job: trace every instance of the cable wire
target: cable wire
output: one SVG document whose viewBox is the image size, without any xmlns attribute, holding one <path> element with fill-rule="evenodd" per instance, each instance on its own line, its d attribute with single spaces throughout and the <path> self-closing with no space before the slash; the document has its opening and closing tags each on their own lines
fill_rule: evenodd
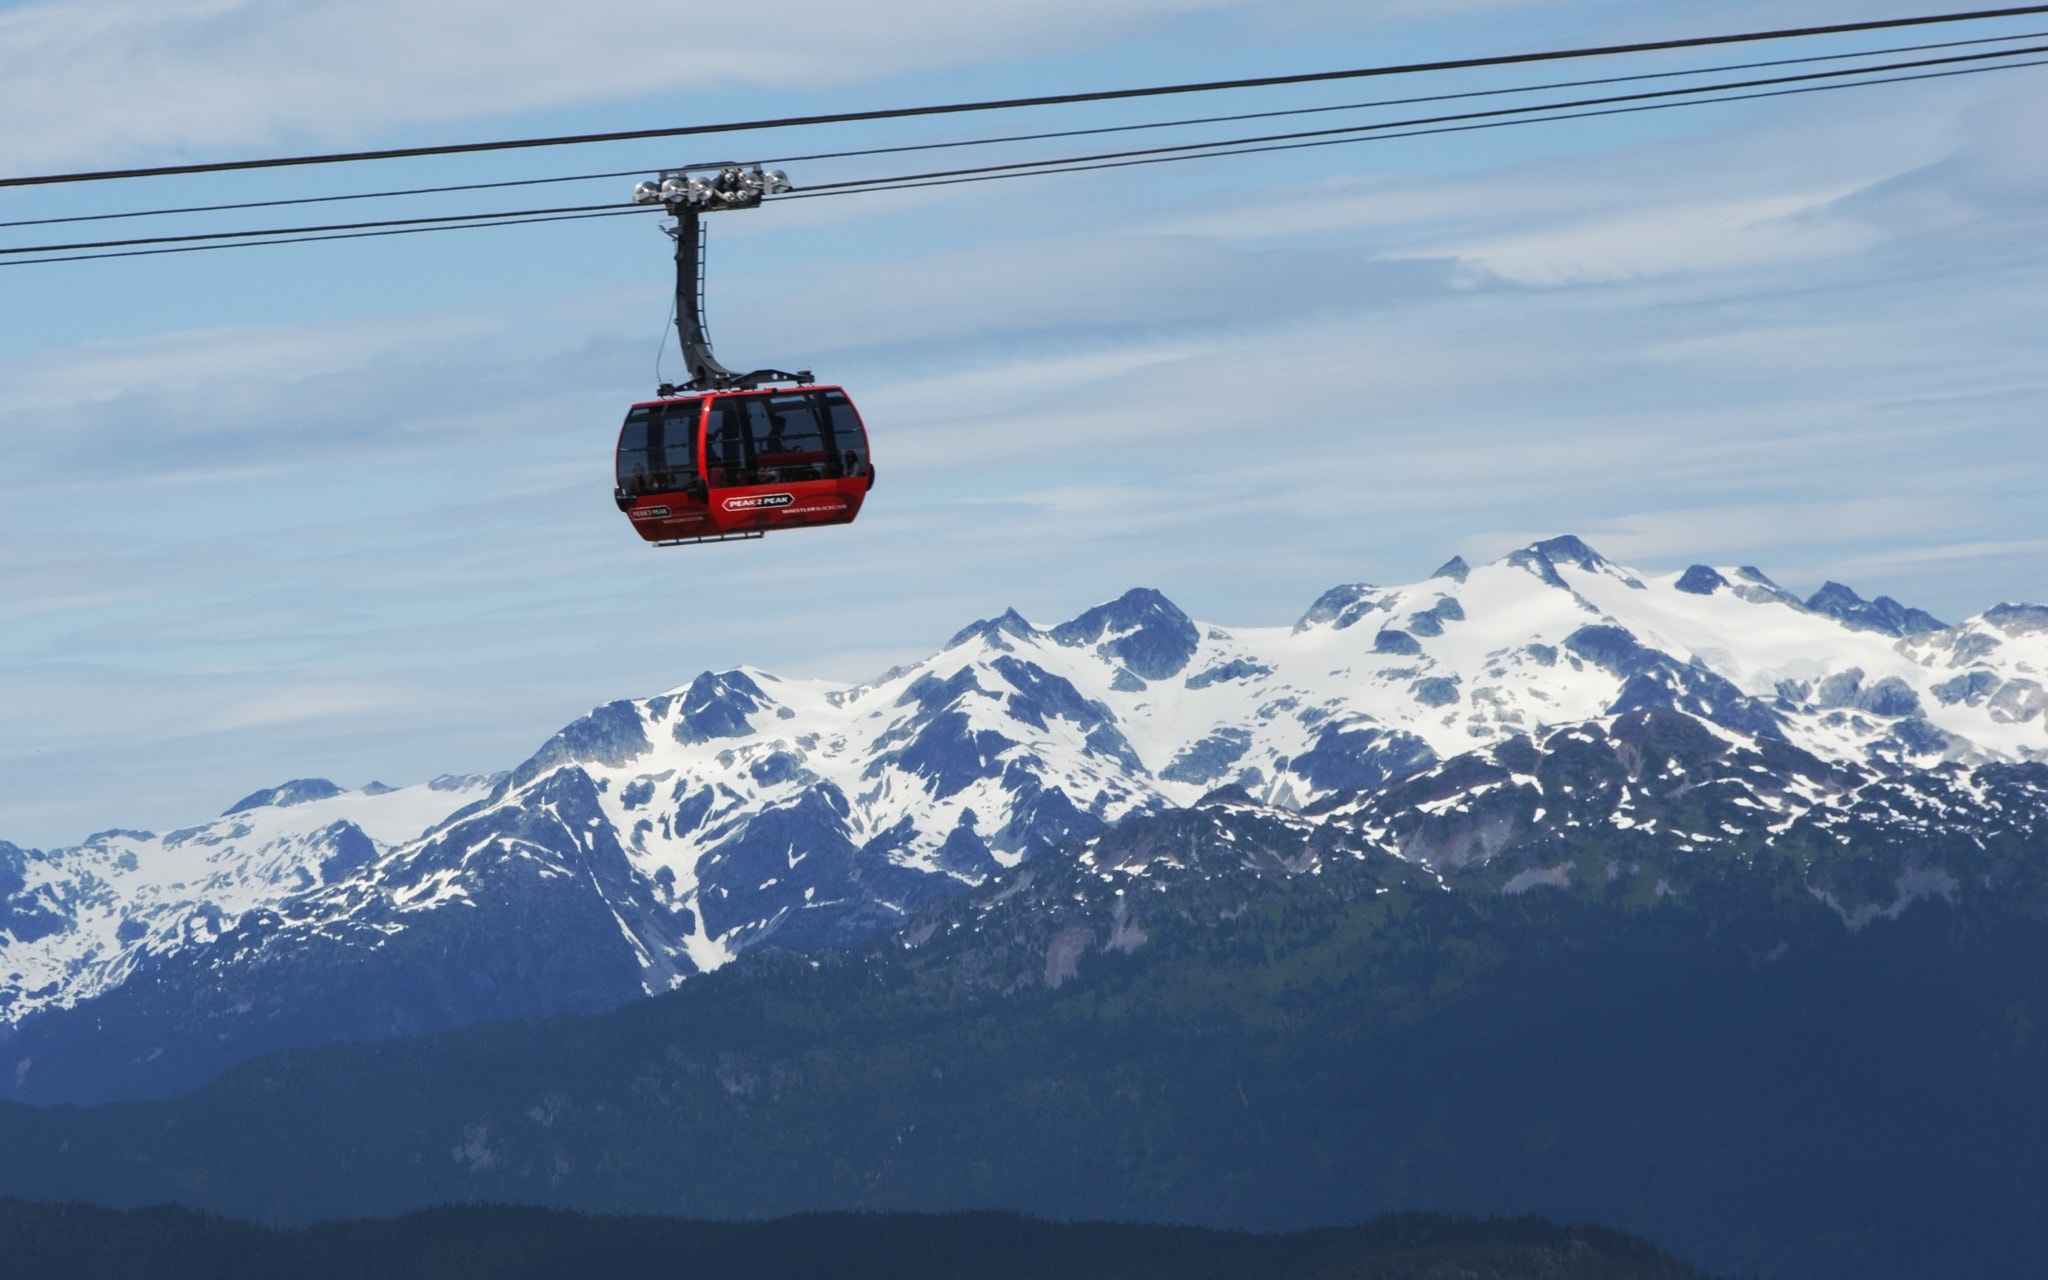
<svg viewBox="0 0 2048 1280">
<path fill-rule="evenodd" d="M 826 184 L 775 198 L 786 200 L 927 187 L 1283 151 L 1599 117 L 1980 74 L 1994 71 L 2048 65 L 2048 57 L 2029 61 L 1961 67 L 1938 71 L 1672 100 L 1672 91 L 1526 108 L 1203 143 Z M 121 251 L 0 260 L 0 267 L 408 234 L 661 212 L 659 206 L 639 206 L 517 211 L 297 229 L 320 234 L 286 234 L 292 230 L 216 234 L 203 237 L 155 238 L 77 246 Z M 124 248 L 176 239 L 203 239 L 215 242 L 146 249 Z M 1747 84 L 1776 84 L 1816 78 L 1802 75 Z M 1935 65 L 1958 60 L 1944 59 L 1906 65 Z M 30 248 L 0 251 L 4 253 L 38 252 Z M 2007 54 L 2048 51 L 2047 46 Z M 1528 114 L 1537 111 L 1560 112 L 1554 115 Z"/>
<path fill-rule="evenodd" d="M 1748 70 L 2023 41 L 2048 37 L 2048 30 L 2009 35 L 1891 47 L 1853 52 L 1768 60 L 1665 71 L 1329 105 L 956 140 L 766 158 L 753 163 L 773 165 L 986 146 L 1340 112 L 1709 75 Z M 644 176 L 648 168 L 632 170 L 207 205 L 76 215 L 0 222 L 0 228 L 40 226 L 213 212 L 221 212 L 496 189 Z M 671 168 L 696 169 L 711 166 L 687 164 Z"/>
<path fill-rule="evenodd" d="M 281 238 L 178 246 L 152 249 L 137 249 L 43 258 L 0 260 L 0 268 L 38 264 L 163 255 L 229 249 L 383 237 L 441 231 L 469 230 L 485 227 L 512 226 L 581 220 L 658 212 L 654 207 L 637 206 L 586 213 L 538 217 L 513 218 L 495 222 L 475 222 Z"/>
<path fill-rule="evenodd" d="M 372 199 L 486 190 L 616 178 L 643 176 L 648 170 L 642 168 L 628 171 L 461 184 L 345 194 L 144 210 L 115 213 L 104 213 L 9 221 L 0 221 L 0 228 L 37 226 L 199 213 L 234 211 Z"/>
<path fill-rule="evenodd" d="M 542 215 L 586 213 L 617 209 L 616 204 L 598 205 L 382 220 L 364 222 L 136 238 L 110 241 L 50 244 L 0 249 L 0 255 L 6 255 L 208 241 L 380 228 L 518 218 L 536 218 Z"/>
<path fill-rule="evenodd" d="M 1852 70 L 1808 73 L 1800 75 L 1496 109 L 1484 111 L 1243 138 L 1207 143 L 1196 143 L 1007 165 L 811 185 L 800 190 L 812 193 L 1012 169 L 1021 169 L 1209 149 L 1218 147 L 1268 143 L 1486 119 L 1548 111 L 1560 111 L 1753 88 L 1848 76 L 1915 69 L 1992 58 L 2048 53 L 2048 46 L 2035 46 L 1992 54 L 1966 55 Z M 1900 76 L 1875 79 L 1857 83 L 1880 84 L 1917 77 Z M 1709 99 L 1718 102 L 1762 95 L 1743 94 Z M 2027 66 L 2035 63 L 2013 63 L 2009 66 Z M 1983 67 L 1974 70 L 1996 70 L 2000 67 Z M 1848 84 L 1816 87 L 1854 87 Z"/>
<path fill-rule="evenodd" d="M 1955 77 L 2025 66 L 2048 66 L 2048 58 L 2030 62 L 1918 74 L 1850 84 L 1815 85 L 1706 99 L 1666 102 L 1574 112 L 1555 116 L 1529 116 L 1413 130 L 1399 133 L 1383 133 L 1168 155 L 1094 163 L 1067 162 L 1065 167 L 1035 168 L 1011 172 L 993 171 L 1008 165 L 930 181 L 901 180 L 895 185 L 822 190 L 816 189 L 776 197 L 784 200 L 915 189 L 1065 173 L 1082 172 L 1192 160 L 1317 148 L 1322 147 L 1476 131 L 1537 123 L 1547 123 L 1830 91 L 1890 83 Z"/>
<path fill-rule="evenodd" d="M 623 131 L 179 165 L 0 178 L 1 188 L 306 166 L 651 139 L 1072 104 L 1544 62 L 1977 21 L 2048 13 L 2048 4 L 1678 39 L 1310 73 L 852 112 L 657 129 Z"/>
</svg>

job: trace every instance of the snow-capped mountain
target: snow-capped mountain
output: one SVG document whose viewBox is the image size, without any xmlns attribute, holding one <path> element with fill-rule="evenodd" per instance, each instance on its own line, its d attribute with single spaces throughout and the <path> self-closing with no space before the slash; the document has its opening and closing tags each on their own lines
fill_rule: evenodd
<svg viewBox="0 0 2048 1280">
<path fill-rule="evenodd" d="M 934 657 L 851 688 L 745 668 L 702 676 L 661 696 L 609 704 L 565 728 L 510 774 L 368 795 L 303 783 L 253 797 L 211 825 L 162 837 L 114 832 L 48 855 L 0 846 L 0 1011 L 16 1025 L 6 1058 L 18 1097 L 42 1099 L 175 1090 L 248 1053 L 325 1038 L 402 1034 L 476 1019 L 595 1009 L 666 988 L 754 947 L 850 945 L 907 922 L 924 907 L 1058 846 L 1094 851 L 1109 830 L 1193 805 L 1214 791 L 1285 826 L 1342 825 L 1348 841 L 1436 869 L 1482 863 L 1543 823 L 1678 821 L 1631 807 L 1661 795 L 1658 779 L 1635 779 L 1597 815 L 1523 786 L 1578 735 L 1622 759 L 1652 712 L 1693 726 L 1711 741 L 1693 753 L 1743 786 L 1727 831 L 1790 832 L 1910 776 L 1949 780 L 2048 755 L 2048 607 L 2003 604 L 1954 627 L 1883 597 L 1868 602 L 1836 583 L 1802 603 L 1752 567 L 1707 567 L 1645 578 L 1564 536 L 1473 569 L 1458 559 L 1411 587 L 1341 586 L 1323 594 L 1292 627 L 1221 628 L 1195 623 L 1156 591 L 1138 590 L 1045 630 L 1012 612 L 965 628 Z M 1532 863 L 1533 885 L 1562 874 Z"/>
<path fill-rule="evenodd" d="M 348 793 L 322 779 L 298 780 L 245 797 L 216 820 L 164 834 L 118 829 L 95 833 L 79 846 L 43 853 L 0 842 L 0 938 L 5 943 L 0 1018 L 14 1021 L 45 1008 L 70 1006 L 121 984 L 148 957 L 214 941 L 235 920 L 315 887 L 347 878 L 490 790 L 497 778 L 447 776 L 401 790 L 376 784 Z"/>
</svg>

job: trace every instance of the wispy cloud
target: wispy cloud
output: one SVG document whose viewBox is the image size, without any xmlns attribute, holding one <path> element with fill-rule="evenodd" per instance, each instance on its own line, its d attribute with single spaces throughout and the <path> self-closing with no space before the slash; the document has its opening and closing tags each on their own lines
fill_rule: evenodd
<svg viewBox="0 0 2048 1280">
<path fill-rule="evenodd" d="M 1141 583 L 1224 625 L 1287 622 L 1331 582 L 1418 578 L 1454 552 L 1489 559 L 1530 538 L 1572 530 L 1647 570 L 1754 561 L 1802 591 L 1831 576 L 1957 618 L 2002 598 L 2048 598 L 2037 525 L 2048 465 L 2038 445 L 2048 166 L 2031 140 L 2048 98 L 2036 81 L 1739 111 L 1667 130 L 1467 153 L 1379 151 L 1141 182 L 1077 180 L 794 205 L 717 232 L 712 299 L 721 352 L 804 364 L 854 389 L 874 429 L 881 480 L 858 525 L 734 547 L 656 552 L 640 545 L 610 503 L 609 452 L 623 405 L 645 394 L 665 292 L 655 254 L 512 288 L 550 264 L 505 258 L 505 242 L 442 250 L 477 288 L 462 306 L 397 287 L 279 323 L 212 324 L 89 344 L 26 336 L 0 365 L 0 690 L 0 838 L 49 840 L 112 824 L 161 825 L 295 773 L 392 781 L 510 764 L 583 708 L 741 662 L 852 678 L 928 651 L 964 622 L 1013 605 L 1047 623 Z M 22 5 L 1 14 L 0 107 L 49 156 L 231 147 L 286 136 L 345 135 L 678 85 L 745 25 L 814 17 L 847 77 L 1032 55 L 1198 11 L 1199 5 L 1015 6 L 995 14 L 899 8 L 868 32 L 865 14 L 790 6 L 711 16 L 693 46 L 650 68 L 639 23 L 680 19 L 617 3 L 578 19 L 501 6 L 488 22 L 507 36 L 435 63 L 481 9 L 174 3 Z M 1503 20 L 1564 13 L 1555 36 L 1624 21 L 1628 6 L 1506 5 Z M 744 57 L 719 74 L 766 84 L 800 66 Z M 111 302 L 37 293 L 83 328 Z M 875 34 L 929 16 L 932 29 L 899 50 Z M 1789 20 L 1768 8 L 1713 11 L 1728 26 Z M 86 93 L 87 75 L 124 86 L 123 106 Z M 212 299 L 229 314 L 247 278 L 225 277 Z M 1852 8 L 1801 4 L 1802 21 Z"/>
<path fill-rule="evenodd" d="M 746 6 L 594 0 L 572 6 L 529 0 L 440 0 L 430 5 L 391 0 L 45 0 L 0 10 L 0 117 L 9 121 L 0 161 L 8 168 L 306 141 L 334 144 L 434 122 L 678 94 L 700 102 L 740 89 L 814 93 L 911 72 L 1085 48 L 1144 25 L 1229 6 L 1228 0 L 1022 0 L 966 6 L 931 0 L 898 0 L 883 9 L 806 0 L 762 0 Z"/>
</svg>

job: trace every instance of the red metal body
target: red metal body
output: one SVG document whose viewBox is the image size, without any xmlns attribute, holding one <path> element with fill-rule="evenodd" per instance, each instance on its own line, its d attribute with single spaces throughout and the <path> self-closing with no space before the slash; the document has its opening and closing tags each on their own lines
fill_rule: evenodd
<svg viewBox="0 0 2048 1280">
<path fill-rule="evenodd" d="M 634 404 L 621 430 L 616 455 L 616 502 L 645 540 L 659 544 L 749 538 L 775 530 L 852 522 L 875 480 L 865 430 L 842 388 L 823 386 L 713 392 Z"/>
</svg>

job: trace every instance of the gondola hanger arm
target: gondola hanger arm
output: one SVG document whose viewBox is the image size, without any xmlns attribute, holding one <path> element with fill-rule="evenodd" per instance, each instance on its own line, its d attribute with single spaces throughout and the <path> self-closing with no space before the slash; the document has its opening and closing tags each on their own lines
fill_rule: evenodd
<svg viewBox="0 0 2048 1280">
<path fill-rule="evenodd" d="M 677 222 L 665 231 L 675 240 L 676 282 L 675 322 L 689 380 L 681 384 L 661 384 L 657 393 L 664 398 L 682 392 L 727 389 L 752 389 L 769 382 L 792 382 L 805 386 L 813 381 L 811 371 L 788 372 L 768 367 L 741 374 L 722 366 L 714 354 L 702 317 L 703 266 L 701 217 L 704 213 L 758 207 L 766 196 L 791 190 L 786 175 L 779 170 L 728 163 L 715 169 L 663 171 L 655 180 L 639 182 L 634 191 L 635 204 L 661 204 Z"/>
</svg>

